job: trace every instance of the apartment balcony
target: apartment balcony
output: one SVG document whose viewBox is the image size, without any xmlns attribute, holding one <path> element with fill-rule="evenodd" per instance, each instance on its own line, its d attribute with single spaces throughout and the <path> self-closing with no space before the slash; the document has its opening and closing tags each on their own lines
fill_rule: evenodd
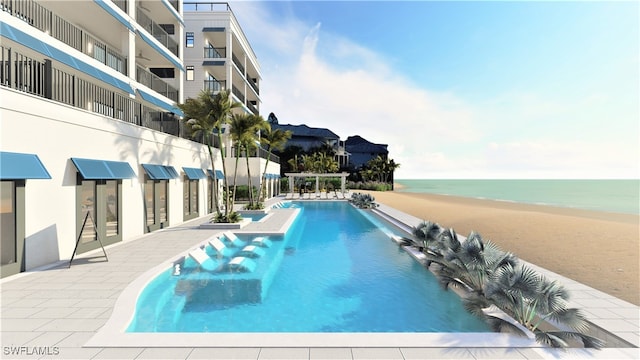
<svg viewBox="0 0 640 360">
<path fill-rule="evenodd" d="M 0 77 L 0 86 L 12 89 L 57 102 L 103 115 L 107 117 L 127 122 L 173 135 L 185 137 L 186 132 L 180 119 L 167 108 L 160 110 L 149 106 L 137 99 L 132 99 L 129 93 L 104 87 L 102 82 L 94 81 L 91 77 L 69 72 L 62 67 L 59 63 L 43 57 L 29 57 L 12 48 L 0 46 Z"/>
<path fill-rule="evenodd" d="M 108 45 L 107 42 L 92 34 L 83 28 L 64 19 L 54 12 L 32 0 L 0 0 L 0 10 L 7 12 L 16 17 L 22 20 L 31 26 L 77 50 L 95 59 L 121 73 L 127 75 L 127 66 L 128 58 L 113 47 Z M 54 3 L 46 3 L 50 5 Z"/>
<path fill-rule="evenodd" d="M 157 23 L 149 16 L 139 6 L 136 10 L 136 20 L 140 26 L 141 26 L 150 34 L 157 40 L 166 48 L 175 55 L 178 56 L 178 52 L 179 48 L 178 42 L 175 41 L 172 36 L 167 33 L 164 28 Z"/>
<path fill-rule="evenodd" d="M 226 47 L 205 47 L 203 57 L 206 59 L 226 59 Z"/>
<path fill-rule="evenodd" d="M 204 80 L 204 87 L 203 87 L 205 91 L 207 90 L 213 92 L 211 93 L 215 94 L 225 89 L 226 89 L 226 81 L 210 80 Z"/>
<path fill-rule="evenodd" d="M 167 83 L 159 77 L 140 66 L 136 66 L 136 80 L 140 83 L 150 88 L 175 102 L 179 102 L 178 101 L 179 90 L 173 87 Z"/>
</svg>

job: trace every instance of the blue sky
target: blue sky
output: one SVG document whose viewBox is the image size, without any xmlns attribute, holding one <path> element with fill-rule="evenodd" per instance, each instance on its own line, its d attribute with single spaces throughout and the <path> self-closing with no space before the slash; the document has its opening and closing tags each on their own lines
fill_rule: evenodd
<svg viewBox="0 0 640 360">
<path fill-rule="evenodd" d="M 389 144 L 390 158 L 401 164 L 396 178 L 639 178 L 640 145 L 639 6 L 637 2 L 568 2 L 354 1 L 231 1 L 232 7 L 261 64 L 261 112 L 264 117 L 274 111 L 280 122 L 330 128 L 343 139 L 357 134 L 373 142 Z"/>
</svg>

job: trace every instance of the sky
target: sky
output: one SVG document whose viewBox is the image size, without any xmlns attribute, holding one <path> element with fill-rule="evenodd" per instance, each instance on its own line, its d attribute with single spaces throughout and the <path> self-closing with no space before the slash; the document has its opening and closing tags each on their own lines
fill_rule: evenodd
<svg viewBox="0 0 640 360">
<path fill-rule="evenodd" d="M 330 129 L 344 140 L 349 136 L 359 135 L 374 143 L 388 144 L 389 157 L 400 164 L 395 179 L 566 178 L 640 178 L 640 19 L 639 2 L 549 1 L 514 2 L 498 1 L 231 1 L 230 5 L 257 56 L 261 69 L 261 115 L 275 114 L 281 124 L 303 124 Z"/>
</svg>

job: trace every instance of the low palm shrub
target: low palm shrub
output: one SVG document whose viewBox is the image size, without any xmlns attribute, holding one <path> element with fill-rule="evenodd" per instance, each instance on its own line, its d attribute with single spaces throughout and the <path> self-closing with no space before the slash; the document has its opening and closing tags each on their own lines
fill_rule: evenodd
<svg viewBox="0 0 640 360">
<path fill-rule="evenodd" d="M 375 203 L 375 198 L 369 194 L 361 193 L 353 193 L 350 200 L 349 200 L 351 203 L 359 208 L 364 209 L 369 209 L 377 207 L 378 205 L 379 204 Z"/>
<path fill-rule="evenodd" d="M 603 340 L 586 334 L 589 329 L 589 324 L 578 309 L 568 308 L 569 292 L 561 285 L 554 281 L 550 281 L 532 269 L 520 263 L 518 258 L 511 253 L 502 251 L 495 243 L 483 240 L 479 233 L 473 232 L 462 242 L 453 229 L 446 229 L 433 222 L 423 221 L 413 229 L 413 240 L 403 242 L 416 248 L 426 256 L 426 265 L 437 264 L 432 270 L 445 290 L 454 287 L 464 290 L 463 302 L 466 309 L 472 313 L 482 318 L 496 331 L 507 330 L 526 335 L 523 330 L 506 320 L 483 311 L 493 305 L 500 309 L 534 334 L 537 341 L 548 346 L 565 348 L 578 341 L 586 348 L 600 348 L 604 346 Z"/>
</svg>

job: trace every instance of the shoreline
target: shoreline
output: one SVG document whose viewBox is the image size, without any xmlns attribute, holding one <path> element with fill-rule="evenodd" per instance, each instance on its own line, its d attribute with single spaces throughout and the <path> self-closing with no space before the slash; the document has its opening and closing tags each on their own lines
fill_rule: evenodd
<svg viewBox="0 0 640 360">
<path fill-rule="evenodd" d="M 640 243 L 640 216 L 631 214 L 615 213 L 542 205 L 434 194 L 391 191 L 387 192 L 366 191 L 374 196 L 377 202 L 390 206 L 421 219 L 436 222 L 442 226 L 454 228 L 460 234 L 466 236 L 473 230 L 479 233 L 483 239 L 491 241 L 522 259 L 634 304 L 640 306 L 640 253 L 637 248 Z"/>
</svg>

